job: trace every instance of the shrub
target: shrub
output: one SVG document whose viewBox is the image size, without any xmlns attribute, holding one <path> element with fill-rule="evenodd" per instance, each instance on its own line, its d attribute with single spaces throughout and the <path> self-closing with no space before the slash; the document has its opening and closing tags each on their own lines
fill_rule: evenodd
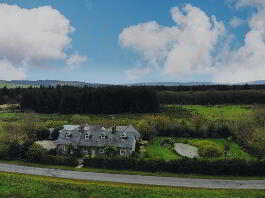
<svg viewBox="0 0 265 198">
<path fill-rule="evenodd" d="M 84 166 L 87 167 L 103 168 L 121 170 L 127 169 L 132 170 L 154 172 L 165 172 L 185 174 L 197 174 L 220 175 L 248 176 L 265 176 L 265 161 L 255 161 L 233 160 L 223 160 L 213 161 L 193 159 L 185 158 L 178 160 L 165 161 L 163 160 L 150 160 L 136 159 L 125 157 L 106 158 L 98 157 L 93 158 L 84 158 Z"/>
<path fill-rule="evenodd" d="M 114 145 L 108 145 L 104 148 L 105 154 L 105 156 L 109 158 L 113 158 L 113 157 L 118 155 L 118 150 L 116 146 Z"/>
<path fill-rule="evenodd" d="M 59 130 L 55 129 L 51 134 L 51 136 L 53 140 L 57 140 L 59 136 L 60 133 Z"/>
<path fill-rule="evenodd" d="M 9 146 L 5 144 L 0 144 L 0 159 L 5 160 L 9 159 L 8 153 L 9 149 Z"/>
<path fill-rule="evenodd" d="M 218 157 L 222 156 L 222 155 L 224 151 L 224 149 L 222 147 L 215 143 L 211 141 L 205 140 L 203 141 L 202 141 L 196 144 L 199 148 L 199 155 L 202 157 Z"/>
<path fill-rule="evenodd" d="M 172 138 L 167 138 L 163 140 L 162 139 L 161 146 L 167 146 L 171 148 L 172 147 L 174 147 L 175 143 L 176 143 L 174 139 Z"/>
<path fill-rule="evenodd" d="M 47 140 L 49 138 L 50 132 L 48 129 L 44 128 L 40 129 L 39 128 L 36 132 L 37 140 Z"/>
<path fill-rule="evenodd" d="M 38 144 L 33 144 L 29 149 L 27 154 L 27 158 L 29 161 L 36 162 L 43 162 L 46 155 L 47 155 L 47 151 L 41 146 Z"/>
</svg>

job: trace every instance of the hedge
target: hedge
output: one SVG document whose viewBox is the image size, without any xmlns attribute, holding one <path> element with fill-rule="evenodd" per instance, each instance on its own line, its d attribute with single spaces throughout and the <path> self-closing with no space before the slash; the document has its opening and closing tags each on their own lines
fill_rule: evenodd
<svg viewBox="0 0 265 198">
<path fill-rule="evenodd" d="M 186 158 L 179 160 L 163 161 L 165 160 L 139 160 L 131 158 L 126 158 L 118 157 L 111 159 L 99 157 L 93 158 L 84 158 L 84 167 L 90 167 L 111 169 L 124 170 L 132 170 L 152 172 L 166 172 L 182 174 L 196 174 L 219 175 L 244 176 L 265 176 L 265 161 L 255 161 L 233 160 L 224 160 L 212 161 L 193 159 Z"/>
</svg>

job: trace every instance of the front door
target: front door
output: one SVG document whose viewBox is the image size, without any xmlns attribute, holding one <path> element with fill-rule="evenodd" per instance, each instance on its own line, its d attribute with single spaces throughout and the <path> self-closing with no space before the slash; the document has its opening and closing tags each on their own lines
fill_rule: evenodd
<svg viewBox="0 0 265 198">
<path fill-rule="evenodd" d="M 95 149 L 92 149 L 91 154 L 93 156 L 95 156 Z"/>
</svg>

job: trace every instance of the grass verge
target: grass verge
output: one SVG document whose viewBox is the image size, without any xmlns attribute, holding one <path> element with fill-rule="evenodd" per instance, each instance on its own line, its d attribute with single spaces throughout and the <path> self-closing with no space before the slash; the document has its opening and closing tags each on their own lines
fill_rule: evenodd
<svg viewBox="0 0 265 198">
<path fill-rule="evenodd" d="M 152 198 L 167 198 L 171 197 L 180 198 L 187 198 L 191 197 L 196 198 L 213 198 L 211 197 L 220 198 L 265 198 L 265 190 L 235 190 L 211 189 L 189 188 L 166 187 L 145 185 L 125 184 L 106 182 L 85 181 L 54 178 L 39 176 L 5 173 L 0 173 L 0 190 L 1 198 L 27 198 L 31 197 L 38 198 L 93 198 L 121 198 L 125 197 L 130 198 L 141 198 L 145 197 Z"/>
</svg>

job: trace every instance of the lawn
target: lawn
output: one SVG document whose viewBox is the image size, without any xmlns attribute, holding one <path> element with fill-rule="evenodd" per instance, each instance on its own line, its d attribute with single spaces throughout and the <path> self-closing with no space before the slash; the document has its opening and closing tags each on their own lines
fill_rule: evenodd
<svg viewBox="0 0 265 198">
<path fill-rule="evenodd" d="M 265 198 L 265 190 L 236 190 L 210 189 L 188 188 L 167 187 L 144 185 L 124 184 L 105 182 L 84 181 L 54 178 L 39 176 L 4 173 L 0 173 L 0 192 L 1 198 L 32 198 L 30 197 L 39 198 L 121 198 L 125 197 L 130 198 L 140 198 L 144 197 L 153 198 L 172 198 L 170 197 L 179 198 L 213 198 L 211 197 L 220 198 Z"/>
<path fill-rule="evenodd" d="M 205 119 L 210 120 L 221 120 L 219 119 L 228 120 L 235 120 L 247 115 L 247 114 L 251 113 L 251 106 L 231 105 L 219 106 L 221 105 L 215 106 L 211 106 L 193 105 L 185 105 L 187 106 L 182 106 L 188 110 L 190 110 L 193 114 L 197 114 L 202 115 Z"/>
<path fill-rule="evenodd" d="M 145 158 L 148 159 L 158 159 L 169 160 L 180 159 L 181 157 L 174 152 L 168 148 L 160 145 L 161 141 L 165 138 L 159 137 L 157 137 L 145 147 Z M 252 160 L 257 159 L 253 156 L 247 153 L 237 144 L 232 141 L 228 144 L 230 145 L 230 149 L 227 154 L 227 159 L 233 159 Z M 224 139 L 200 139 L 180 138 L 175 138 L 176 142 L 189 144 L 195 146 L 199 148 L 208 142 L 212 142 L 216 144 L 222 148 L 223 151 L 225 144 L 226 140 Z M 225 158 L 224 154 L 221 154 L 223 155 L 217 158 L 206 158 L 200 157 L 200 159 L 214 160 L 223 159 Z"/>
<path fill-rule="evenodd" d="M 180 159 L 181 157 L 171 150 L 169 148 L 161 146 L 160 143 L 163 138 L 155 137 L 157 138 L 154 138 L 152 142 L 151 142 L 146 146 L 145 147 L 145 157 L 143 158 L 155 160 L 156 159 L 171 160 Z"/>
<path fill-rule="evenodd" d="M 232 141 L 228 144 L 230 145 L 230 149 L 227 154 L 227 159 L 234 159 L 251 160 L 255 160 L 256 158 L 243 150 L 240 146 Z M 196 146 L 199 148 L 207 142 L 211 142 L 215 143 L 223 149 L 227 140 L 223 139 L 194 139 L 180 138 L 176 138 L 177 143 L 178 142 L 185 143 L 195 146 Z M 221 157 L 215 158 L 209 158 L 212 159 L 224 159 L 225 157 L 223 154 Z"/>
</svg>

